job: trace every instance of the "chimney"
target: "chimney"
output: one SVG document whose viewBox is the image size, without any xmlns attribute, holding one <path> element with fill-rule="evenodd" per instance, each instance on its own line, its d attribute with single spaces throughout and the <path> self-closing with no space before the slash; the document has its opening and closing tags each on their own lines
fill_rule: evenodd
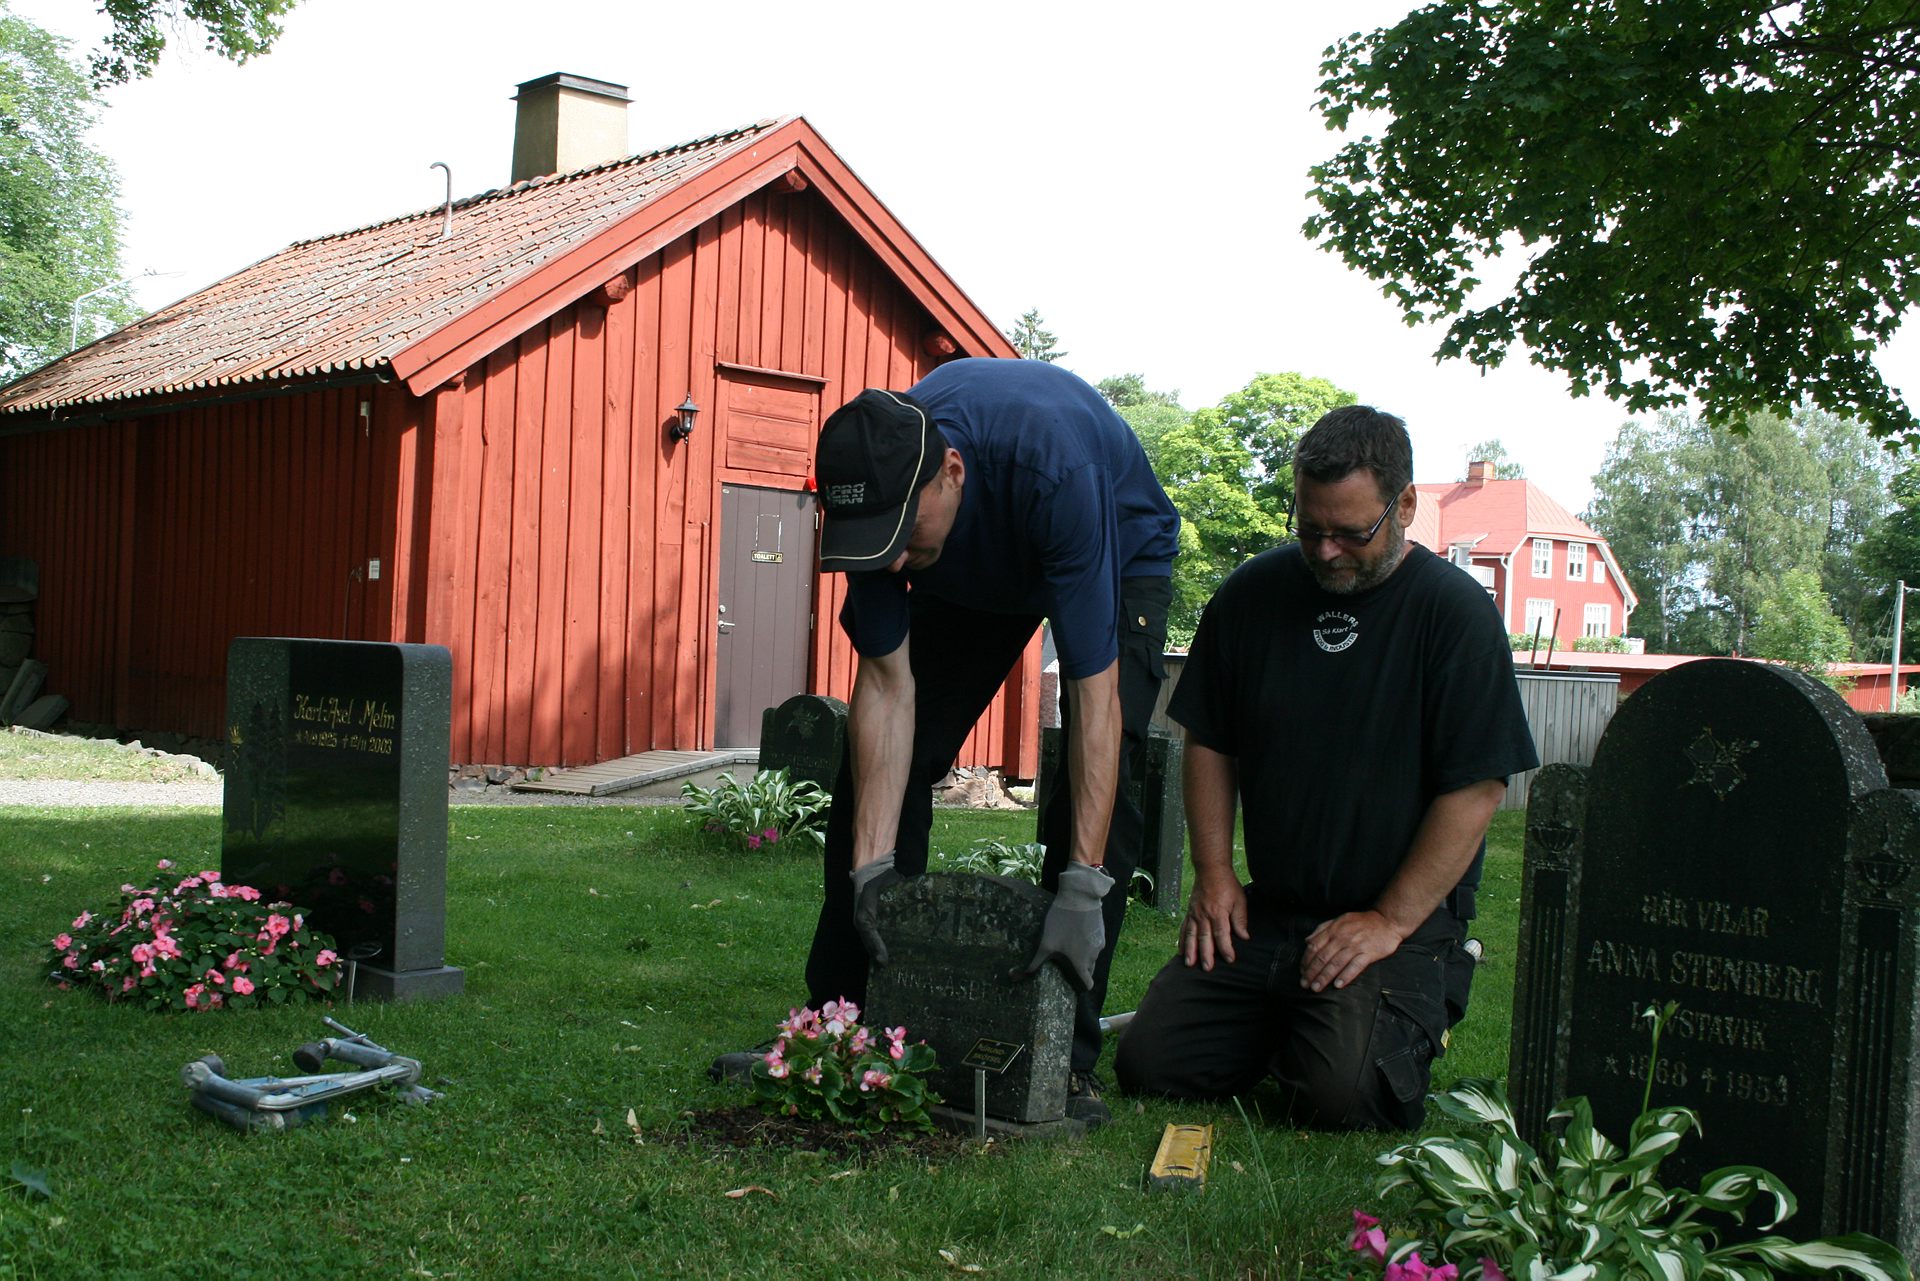
<svg viewBox="0 0 1920 1281">
<path fill-rule="evenodd" d="M 626 109 L 630 98 L 624 85 L 563 73 L 555 73 L 517 85 L 518 102 L 510 184 L 531 178 L 591 167 L 628 156 Z"/>
<path fill-rule="evenodd" d="M 1475 460 L 1468 463 L 1466 483 L 1476 488 L 1484 486 L 1488 481 L 1495 478 L 1495 468 L 1493 464 L 1487 461 Z"/>
</svg>

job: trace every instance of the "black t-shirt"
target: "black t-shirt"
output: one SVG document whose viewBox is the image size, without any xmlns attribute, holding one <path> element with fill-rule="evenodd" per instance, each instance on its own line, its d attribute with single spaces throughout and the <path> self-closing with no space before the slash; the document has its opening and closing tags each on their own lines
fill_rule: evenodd
<svg viewBox="0 0 1920 1281">
<path fill-rule="evenodd" d="M 1533 768 L 1538 762 L 1522 706 L 1505 629 L 1485 590 L 1469 576 L 1416 544 L 1386 582 L 1353 596 L 1325 593 L 1312 578 L 1297 544 L 1260 554 L 1231 574 L 1206 608 L 1168 712 L 1198 744 L 1237 759 L 1249 867 L 1255 893 L 1283 908 L 1328 916 L 1372 907 L 1406 856 L 1429 802 L 1445 792 Z M 1461 883 L 1477 886 L 1484 846 Z"/>
</svg>

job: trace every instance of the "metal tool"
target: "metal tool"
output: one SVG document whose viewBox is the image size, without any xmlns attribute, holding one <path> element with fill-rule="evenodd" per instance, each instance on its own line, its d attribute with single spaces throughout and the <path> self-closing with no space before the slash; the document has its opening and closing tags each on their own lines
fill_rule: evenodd
<svg viewBox="0 0 1920 1281">
<path fill-rule="evenodd" d="M 301 1045 L 292 1055 L 296 1064 L 310 1075 L 294 1077 L 228 1078 L 223 1060 L 216 1054 L 208 1054 L 182 1067 L 181 1082 L 189 1089 L 191 1105 L 243 1131 L 282 1131 L 323 1119 L 331 1102 L 372 1089 L 391 1089 L 406 1103 L 425 1104 L 440 1098 L 440 1093 L 418 1085 L 423 1069 L 419 1061 L 396 1054 L 327 1016 L 322 1022 L 343 1035 Z M 332 1073 L 323 1071 L 329 1060 L 352 1064 L 360 1070 Z"/>
</svg>

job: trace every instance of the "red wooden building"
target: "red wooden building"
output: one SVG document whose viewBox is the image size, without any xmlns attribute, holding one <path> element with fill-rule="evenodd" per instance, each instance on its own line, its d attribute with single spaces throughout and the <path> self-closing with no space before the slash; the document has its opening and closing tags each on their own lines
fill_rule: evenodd
<svg viewBox="0 0 1920 1281">
<path fill-rule="evenodd" d="M 446 644 L 454 655 L 453 760 L 576 765 L 650 749 L 753 746 L 761 708 L 802 690 L 848 696 L 854 659 L 836 624 L 843 580 L 816 572 L 811 450 L 821 418 L 867 385 L 905 387 L 947 357 L 1015 355 L 1002 335 L 802 118 L 773 121 L 626 159 L 621 87 L 557 75 L 521 86 L 515 181 L 508 188 L 290 248 L 0 389 L 0 552 L 40 562 L 39 653 L 79 719 L 213 736 L 222 731 L 226 645 L 236 635 L 339 637 Z M 1037 643 L 972 736 L 961 759 L 1030 778 L 1037 770 Z M 606 130 L 612 112 L 621 122 L 604 164 L 571 151 L 582 115 Z"/>
<path fill-rule="evenodd" d="M 1489 462 L 1471 462 L 1467 480 L 1450 484 L 1418 484 L 1419 504 L 1408 537 L 1474 574 L 1493 596 L 1511 633 L 1539 633 L 1543 649 L 1552 637 L 1558 649 L 1571 649 L 1580 636 L 1626 636 L 1629 615 L 1639 603 L 1604 538 L 1535 483 L 1524 479 L 1497 480 Z"/>
</svg>

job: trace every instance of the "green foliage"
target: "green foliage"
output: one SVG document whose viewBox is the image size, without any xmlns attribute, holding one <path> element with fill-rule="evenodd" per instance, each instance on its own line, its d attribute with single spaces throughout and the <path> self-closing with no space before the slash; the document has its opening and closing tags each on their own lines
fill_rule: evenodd
<svg viewBox="0 0 1920 1281">
<path fill-rule="evenodd" d="M 686 812 L 702 821 L 702 830 L 731 839 L 748 849 L 757 849 L 799 836 L 807 837 L 816 849 L 824 847 L 824 822 L 832 797 L 809 779 L 793 783 L 786 768 L 775 771 L 760 771 L 744 786 L 729 772 L 720 773 L 713 788 L 702 788 L 690 780 L 682 785 Z"/>
<path fill-rule="evenodd" d="M 1144 374 L 1129 373 L 1106 378 L 1095 384 L 1096 390 L 1117 410 L 1143 406 L 1178 407 L 1179 395 L 1177 391 L 1172 392 L 1149 389 L 1146 385 Z"/>
<path fill-rule="evenodd" d="M 1573 649 L 1577 652 L 1602 653 L 1629 653 L 1629 646 L 1626 638 L 1622 636 L 1582 636 L 1575 639 Z"/>
<path fill-rule="evenodd" d="M 100 0 L 99 10 L 114 23 L 102 50 L 92 57 L 92 74 L 96 85 L 122 83 L 151 75 L 166 45 L 169 33 L 176 33 L 189 23 L 204 29 L 206 49 L 241 64 L 269 50 L 282 31 L 277 19 L 291 10 L 299 0 Z"/>
<path fill-rule="evenodd" d="M 216 870 L 181 877 L 172 888 L 123 886 L 118 901 L 98 912 L 86 910 L 50 942 L 45 962 L 51 978 L 63 988 L 84 987 L 98 991 L 110 1001 L 130 1001 L 158 1010 L 241 1008 L 325 999 L 337 988 L 342 968 L 330 937 L 305 925 L 306 910 L 284 902 L 266 902 L 253 887 L 223 885 Z M 160 860 L 160 871 L 171 868 L 171 861 Z"/>
<path fill-rule="evenodd" d="M 956 854 L 936 853 L 943 870 L 1013 877 L 1037 885 L 1040 881 L 1046 846 L 1037 842 L 1020 843 L 985 838 L 977 840 Z"/>
<path fill-rule="evenodd" d="M 935 1127 L 926 1107 L 941 1101 L 924 1080 L 937 1066 L 935 1052 L 923 1041 L 907 1045 L 905 1027 L 891 1028 L 879 1037 L 857 1022 L 861 1013 L 854 1002 L 829 1000 L 819 1012 L 807 1007 L 793 1012 L 779 1027 L 774 1047 L 752 1067 L 752 1081 L 757 1103 L 767 1111 L 808 1120 L 832 1121 L 864 1133 L 876 1133 L 891 1125 L 931 1132 Z"/>
<path fill-rule="evenodd" d="M 1914 411 L 1880 376 L 1871 357 L 1920 301 L 1920 225 L 1908 215 L 1920 200 L 1920 79 L 1912 75 L 1920 29 L 1906 0 L 1814 0 L 1785 8 L 1718 0 L 1437 0 L 1386 28 L 1345 38 L 1325 52 L 1320 112 L 1336 131 L 1363 120 L 1367 131 L 1312 171 L 1317 211 L 1306 232 L 1378 281 L 1411 323 L 1452 318 L 1438 354 L 1495 367 L 1518 339 L 1537 364 L 1567 373 L 1576 394 L 1596 388 L 1638 410 L 1679 405 L 1696 394 L 1714 422 L 1733 426 L 1759 410 L 1783 411 L 1807 397 L 1833 412 L 1862 417 L 1880 437 L 1917 434 Z M 1514 284 L 1486 306 L 1477 291 L 1493 260 L 1521 248 Z"/>
<path fill-rule="evenodd" d="M 1848 640 L 1845 626 L 1831 611 L 1816 574 L 1803 568 L 1788 571 L 1763 600 L 1754 638 L 1753 656 L 1779 661 L 1817 679 L 1831 681 L 1828 668 L 1847 658 Z"/>
<path fill-rule="evenodd" d="M 1021 357 L 1050 363 L 1063 359 L 1068 353 L 1058 349 L 1057 336 L 1044 328 L 1044 319 L 1036 309 L 1030 309 L 1004 334 Z"/>
<path fill-rule="evenodd" d="M 1524 479 L 1525 473 L 1523 466 L 1510 458 L 1504 445 L 1497 438 L 1479 442 L 1468 449 L 1464 461 L 1468 465 L 1476 461 L 1490 463 L 1493 468 L 1492 479 Z M 1468 479 L 1463 465 L 1462 480 Z"/>
<path fill-rule="evenodd" d="M 1863 660 L 1874 661 L 1891 654 L 1895 584 L 1903 580 L 1911 587 L 1920 587 L 1920 462 L 1911 461 L 1891 478 L 1892 510 L 1863 536 L 1853 560 L 1867 587 L 1868 597 L 1857 616 L 1865 626 L 1867 639 L 1857 652 Z M 1904 615 L 1903 662 L 1908 653 L 1920 658 L 1920 611 L 1912 607 L 1919 603 L 1910 595 Z"/>
<path fill-rule="evenodd" d="M 1895 1248 L 1862 1233 L 1801 1243 L 1771 1235 L 1722 1246 L 1707 1215 L 1728 1216 L 1740 1224 L 1759 1201 L 1768 1231 L 1796 1212 L 1796 1198 L 1777 1177 L 1756 1166 L 1728 1166 L 1707 1174 L 1695 1190 L 1665 1187 L 1659 1180 L 1659 1166 L 1701 1122 L 1692 1109 L 1650 1103 L 1653 1064 L 1649 1064 L 1649 1095 L 1623 1149 L 1597 1130 L 1588 1100 L 1576 1097 L 1555 1107 L 1538 1151 L 1521 1138 L 1502 1087 L 1491 1080 L 1464 1080 L 1432 1096 L 1441 1113 L 1464 1128 L 1460 1133 L 1421 1139 L 1383 1154 L 1379 1194 L 1411 1189 L 1414 1235 L 1393 1240 L 1387 1256 L 1395 1261 L 1422 1252 L 1430 1263 L 1450 1262 L 1470 1281 L 1491 1261 L 1506 1277 L 1661 1277 L 1682 1281 L 1762 1281 L 1777 1271 L 1819 1275 L 1833 1270 L 1877 1281 L 1911 1281 L 1911 1268 Z M 1670 1003 L 1655 1019 L 1653 1061 L 1658 1059 L 1658 1029 L 1677 1007 Z"/>
<path fill-rule="evenodd" d="M 72 306 L 81 296 L 114 281 L 119 274 L 120 215 L 116 206 L 118 178 L 110 162 L 86 142 L 98 105 L 83 74 L 66 59 L 67 43 L 0 8 L 0 384 L 11 380 L 65 352 L 70 341 Z M 86 302 L 87 317 L 123 321 L 135 315 L 123 286 Z"/>
</svg>

